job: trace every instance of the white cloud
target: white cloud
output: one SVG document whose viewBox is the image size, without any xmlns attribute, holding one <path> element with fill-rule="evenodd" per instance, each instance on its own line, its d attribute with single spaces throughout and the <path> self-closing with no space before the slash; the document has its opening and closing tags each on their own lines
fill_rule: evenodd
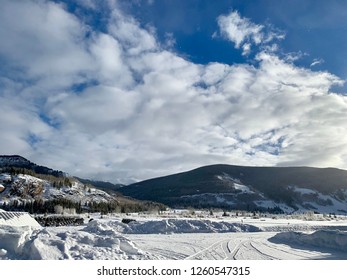
<svg viewBox="0 0 347 280">
<path fill-rule="evenodd" d="M 123 52 L 122 47 L 116 39 L 109 35 L 105 34 L 99 34 L 90 48 L 92 54 L 93 54 L 95 62 L 95 75 L 99 81 L 105 84 L 113 85 L 115 84 L 121 87 L 126 87 L 130 86 L 133 82 L 132 74 L 130 70 L 124 62 L 123 57 Z"/>
<path fill-rule="evenodd" d="M 242 48 L 242 55 L 247 55 L 250 53 L 252 44 L 253 45 L 267 44 L 276 39 L 284 39 L 285 36 L 283 32 L 279 30 L 276 30 L 270 26 L 266 26 L 254 23 L 250 21 L 250 19 L 241 17 L 237 11 L 233 11 L 227 15 L 222 15 L 218 17 L 218 24 L 222 35 L 226 38 L 234 43 L 236 48 Z"/>
<path fill-rule="evenodd" d="M 122 45 L 124 50 L 130 55 L 138 55 L 143 52 L 148 51 L 153 51 L 157 49 L 158 45 L 154 36 L 154 35 L 147 30 L 140 28 L 139 23 L 135 19 L 131 17 L 127 17 L 122 14 L 120 10 L 114 8 L 112 15 L 109 26 L 109 30 L 110 34 L 120 41 Z"/>
<path fill-rule="evenodd" d="M 227 37 L 230 40 L 235 43 L 236 48 L 240 48 L 245 41 L 251 41 L 256 44 L 259 44 L 263 39 L 263 35 L 262 30 L 264 27 L 263 25 L 259 25 L 252 23 L 249 19 L 245 18 L 241 18 L 241 17 L 237 11 L 232 11 L 229 15 L 225 16 L 220 16 L 218 19 L 218 23 L 221 29 L 223 35 Z"/>
<path fill-rule="evenodd" d="M 83 26 L 76 17 L 64 11 L 61 6 L 52 2 L 36 1 L 38 2 L 26 1 L 3 1 L 0 13 L 0 38 L 2 38 L 0 46 L 0 55 L 12 66 L 12 70 L 22 70 L 22 78 L 35 80 L 41 79 L 53 88 L 60 86 L 65 86 L 76 80 L 80 79 L 84 75 L 91 70 L 93 63 L 85 48 L 85 44 L 84 39 L 85 31 Z"/>
<path fill-rule="evenodd" d="M 46 109 L 50 116 L 55 119 L 59 119 L 61 124 L 64 125 L 64 129 L 71 129 L 92 135 L 96 135 L 100 133 L 104 133 L 113 128 L 116 128 L 118 123 L 129 119 L 135 112 L 137 104 L 140 100 L 138 93 L 129 91 L 125 92 L 116 87 L 100 86 L 91 87 L 79 94 L 62 94 L 60 98 L 48 99 Z"/>
<path fill-rule="evenodd" d="M 173 33 L 167 32 L 165 34 L 165 38 L 164 47 L 168 48 L 172 48 L 176 43 L 176 40 Z"/>
<path fill-rule="evenodd" d="M 241 64 L 229 65 L 218 63 L 199 65 L 191 62 L 166 49 L 158 42 L 153 31 L 143 29 L 136 20 L 123 14 L 114 3 L 107 34 L 92 29 L 90 37 L 84 37 L 88 28 L 76 17 L 67 12 L 62 6 L 44 1 L 27 1 L 19 6 L 19 1 L 6 1 L 3 5 L 5 11 L 12 13 L 12 17 L 0 15 L 0 36 L 10 38 L 6 44 L 1 44 L 0 55 L 7 62 L 2 68 L 0 82 L 0 109 L 2 113 L 0 129 L 0 149 L 1 154 L 21 154 L 36 162 L 80 176 L 115 181 L 128 182 L 134 179 L 143 179 L 185 170 L 207 164 L 220 163 L 251 165 L 296 165 L 331 166 L 347 168 L 346 127 L 347 97 L 331 92 L 332 86 L 343 83 L 339 78 L 327 72 L 319 72 L 295 66 L 293 59 L 281 58 L 266 50 L 260 52 L 256 55 L 257 65 Z M 233 12 L 229 17 L 225 15 L 226 28 L 234 25 L 230 37 L 244 51 L 256 44 L 268 44 L 270 36 L 264 26 L 257 25 Z M 74 90 L 73 84 L 86 83 L 78 90 Z M 55 15 L 48 19 L 46 15 Z"/>
<path fill-rule="evenodd" d="M 36 108 L 29 106 L 20 97 L 6 95 L 2 96 L 0 94 L 0 108 L 1 116 L 0 127 L 1 135 L 0 133 L 1 153 L 10 154 L 22 154 L 29 155 L 32 153 L 32 149 L 30 141 L 30 137 L 37 137 L 41 139 L 49 139 L 52 135 L 52 129 L 40 119 L 39 112 L 34 109 Z"/>
<path fill-rule="evenodd" d="M 311 62 L 310 67 L 312 67 L 316 65 L 318 65 L 324 63 L 324 60 L 322 59 L 314 59 L 312 63 Z"/>
</svg>

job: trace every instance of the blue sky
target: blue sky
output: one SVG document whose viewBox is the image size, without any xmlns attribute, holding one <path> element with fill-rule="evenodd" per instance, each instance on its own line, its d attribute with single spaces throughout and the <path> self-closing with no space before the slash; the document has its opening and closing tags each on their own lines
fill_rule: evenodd
<svg viewBox="0 0 347 280">
<path fill-rule="evenodd" d="M 345 1 L 295 1 L 170 0 L 98 1 L 94 0 L 56 1 L 15 1 L 4 0 L 0 13 L 0 109 L 2 113 L 0 124 L 0 154 L 20 154 L 35 162 L 79 176 L 125 183 L 187 170 L 204 165 L 219 163 L 246 165 L 279 166 L 305 165 L 310 166 L 347 168 L 347 107 L 346 66 L 344 60 L 347 50 L 346 24 L 347 8 Z"/>
<path fill-rule="evenodd" d="M 128 3 L 125 9 L 132 14 L 145 26 L 149 24 L 155 27 L 160 40 L 165 40 L 165 34 L 172 33 L 176 41 L 174 50 L 183 55 L 187 55 L 189 59 L 197 63 L 207 63 L 213 61 L 228 63 L 242 62 L 253 57 L 243 57 L 240 52 L 230 47 L 230 43 L 218 38 L 211 40 L 211 38 L 218 28 L 217 17 L 233 10 L 239 11 L 242 16 L 250 19 L 257 24 L 268 24 L 283 31 L 287 35 L 280 45 L 282 53 L 302 53 L 301 59 L 297 61 L 297 65 L 309 67 L 315 59 L 323 62 L 315 65 L 317 70 L 327 70 L 342 77 L 346 77 L 346 67 L 341 59 L 346 53 L 347 40 L 346 36 L 347 28 L 345 21 L 347 14 L 347 4 L 343 1 L 302 1 L 298 0 L 290 1 L 263 1 L 239 1 L 223 0 L 217 1 L 201 0 L 183 1 L 164 0 L 151 2 L 145 1 L 140 1 Z"/>
</svg>

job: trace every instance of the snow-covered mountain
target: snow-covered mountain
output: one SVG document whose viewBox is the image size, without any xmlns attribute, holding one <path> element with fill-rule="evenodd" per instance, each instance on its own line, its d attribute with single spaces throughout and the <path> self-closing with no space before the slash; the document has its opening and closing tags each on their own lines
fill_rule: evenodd
<svg viewBox="0 0 347 280">
<path fill-rule="evenodd" d="M 123 197 L 121 194 L 113 192 L 118 186 L 105 182 L 96 181 L 97 185 L 102 187 L 103 190 L 93 184 L 94 181 L 79 179 L 61 171 L 57 171 L 44 166 L 39 166 L 20 156 L 0 156 L 0 208 L 12 211 L 28 211 L 32 213 L 54 213 L 63 211 L 70 213 L 87 211 L 90 212 L 123 212 L 152 211 L 155 209 L 165 209 L 164 205 L 157 203 L 139 201 L 135 199 Z"/>
<path fill-rule="evenodd" d="M 151 201 L 177 207 L 217 208 L 254 211 L 265 211 L 281 213 L 304 212 L 309 211 L 325 213 L 347 214 L 347 171 L 333 168 L 287 167 L 250 167 L 226 165 L 215 165 L 202 167 L 186 172 L 148 180 L 126 186 L 116 186 L 109 183 L 99 182 L 104 191 L 92 185 L 90 180 L 80 180 L 74 177 L 69 177 L 66 173 L 35 164 L 20 156 L 0 156 L 0 204 L 17 203 L 25 203 L 29 201 L 47 201 L 64 199 L 80 205 L 87 205 L 91 203 L 119 203 L 120 196 L 105 191 L 116 190 L 126 196 L 141 200 Z M 127 203 L 134 209 L 138 209 L 135 202 Z"/>
<path fill-rule="evenodd" d="M 116 198 L 103 191 L 96 188 L 90 184 L 85 184 L 61 171 L 54 170 L 44 166 L 39 166 L 20 156 L 16 155 L 12 156 L 0 156 L 0 203 L 10 203 L 16 200 L 20 203 L 36 200 L 44 200 L 65 199 L 74 202 L 84 204 L 92 202 L 100 203 L 113 201 Z"/>
<path fill-rule="evenodd" d="M 27 201 L 38 200 L 67 199 L 74 202 L 80 202 L 83 204 L 90 202 L 108 202 L 114 200 L 114 197 L 89 185 L 85 185 L 77 180 L 70 178 L 66 178 L 58 183 L 55 181 L 41 179 L 34 176 L 24 174 L 12 175 L 5 173 L 0 173 L 0 184 L 6 187 L 0 194 L 0 203 L 8 203 L 15 200 L 24 202 Z"/>
<path fill-rule="evenodd" d="M 194 204 L 208 204 L 212 207 L 223 207 L 236 209 L 257 210 L 276 212 L 292 213 L 297 211 L 302 212 L 311 211 L 321 213 L 332 213 L 347 214 L 347 201 L 338 197 L 337 193 L 333 194 L 323 194 L 316 190 L 291 186 L 284 188 L 293 200 L 290 204 L 283 201 L 275 201 L 269 198 L 263 193 L 252 187 L 244 185 L 238 180 L 234 180 L 225 176 L 217 176 L 222 180 L 228 180 L 234 184 L 231 187 L 232 192 L 224 193 L 208 193 L 180 196 L 183 202 Z M 347 192 L 345 189 L 343 193 L 346 198 L 347 196 Z"/>
<path fill-rule="evenodd" d="M 144 181 L 127 186 L 120 189 L 122 193 L 136 198 L 157 201 L 173 206 L 213 207 L 253 211 L 264 211 L 289 213 L 299 211 L 303 212 L 308 211 L 323 213 L 334 213 L 347 214 L 347 171 L 333 168 L 285 167 L 249 167 L 225 165 L 214 165 L 203 167 L 190 171 Z"/>
</svg>

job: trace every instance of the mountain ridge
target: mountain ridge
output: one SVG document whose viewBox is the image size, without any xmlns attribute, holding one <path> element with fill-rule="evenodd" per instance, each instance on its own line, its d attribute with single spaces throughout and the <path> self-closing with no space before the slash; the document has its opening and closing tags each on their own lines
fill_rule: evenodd
<svg viewBox="0 0 347 280">
<path fill-rule="evenodd" d="M 279 208 L 286 212 L 299 210 L 299 209 L 316 211 L 321 210 L 327 211 L 327 206 L 335 203 L 339 209 L 333 209 L 342 213 L 347 213 L 347 170 L 332 168 L 300 167 L 269 167 L 241 166 L 221 164 L 198 167 L 192 170 L 142 181 L 123 187 L 119 192 L 140 199 L 147 199 L 161 202 L 173 206 L 185 206 L 190 203 L 195 206 L 204 207 L 221 207 L 234 208 L 238 207 L 248 210 L 265 210 Z"/>
<path fill-rule="evenodd" d="M 333 213 L 347 214 L 347 170 L 335 168 L 320 168 L 303 166 L 299 167 L 273 167 L 243 166 L 219 164 L 204 166 L 187 171 L 142 181 L 125 186 L 75 177 L 67 177 L 66 173 L 37 165 L 18 155 L 12 156 L 0 156 L 0 169 L 2 173 L 0 177 L 0 200 L 13 194 L 20 198 L 33 199 L 37 196 L 48 193 L 55 198 L 64 197 L 71 199 L 78 195 L 77 201 L 95 200 L 91 194 L 95 193 L 98 201 L 113 201 L 112 196 L 126 196 L 132 199 L 150 201 L 176 207 L 218 208 L 239 210 L 287 213 L 299 211 L 312 211 L 322 213 Z M 36 179 L 20 176 L 23 172 L 29 175 L 38 176 Z M 93 182 L 97 189 L 102 189 L 110 193 L 106 195 L 94 189 Z M 8 175 L 10 170 L 16 176 Z"/>
<path fill-rule="evenodd" d="M 28 170 L 32 170 L 34 172 L 38 174 L 51 175 L 58 177 L 64 177 L 68 175 L 67 173 L 49 168 L 44 166 L 38 165 L 23 157 L 19 155 L 0 155 L 0 168 L 19 168 L 23 168 Z"/>
</svg>

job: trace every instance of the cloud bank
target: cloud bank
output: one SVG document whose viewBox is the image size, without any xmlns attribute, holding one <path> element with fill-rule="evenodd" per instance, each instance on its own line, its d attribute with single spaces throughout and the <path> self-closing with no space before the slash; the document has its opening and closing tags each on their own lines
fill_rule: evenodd
<svg viewBox="0 0 347 280">
<path fill-rule="evenodd" d="M 181 171 L 209 164 L 221 163 L 245 165 L 302 165 L 347 168 L 347 97 L 330 91 L 333 86 L 343 84 L 341 79 L 327 72 L 320 72 L 298 67 L 291 61 L 282 57 L 266 46 L 280 36 L 263 25 L 257 25 L 239 15 L 236 11 L 218 18 L 221 33 L 245 53 L 254 45 L 264 45 L 256 54 L 252 64 L 227 64 L 212 62 L 206 65 L 195 64 L 182 57 L 159 42 L 154 31 L 143 27 L 131 16 L 124 14 L 115 2 L 110 1 L 106 28 L 103 32 L 87 24 L 84 18 L 68 12 L 64 5 L 46 1 L 3 1 L 0 13 L 0 60 L 2 65 L 0 69 L 0 154 L 20 154 L 38 163 L 79 176 L 126 183 Z M 90 0 L 88 6 L 97 9 Z"/>
</svg>

